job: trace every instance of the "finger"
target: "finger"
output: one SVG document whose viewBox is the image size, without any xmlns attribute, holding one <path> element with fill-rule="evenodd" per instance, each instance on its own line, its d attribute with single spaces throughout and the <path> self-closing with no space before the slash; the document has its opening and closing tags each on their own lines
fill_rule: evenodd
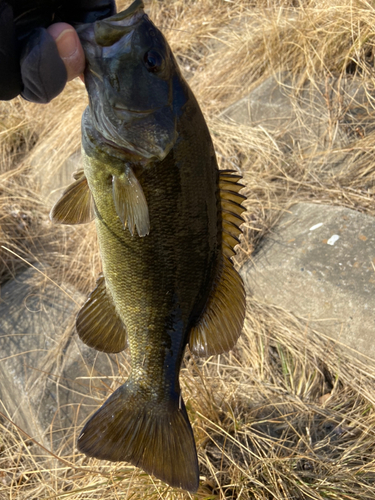
<svg viewBox="0 0 375 500">
<path fill-rule="evenodd" d="M 83 50 L 77 34 L 73 27 L 66 23 L 55 23 L 48 27 L 47 31 L 56 42 L 58 52 L 65 65 L 67 72 L 67 80 L 69 81 L 83 73 L 85 65 L 85 58 Z"/>
</svg>

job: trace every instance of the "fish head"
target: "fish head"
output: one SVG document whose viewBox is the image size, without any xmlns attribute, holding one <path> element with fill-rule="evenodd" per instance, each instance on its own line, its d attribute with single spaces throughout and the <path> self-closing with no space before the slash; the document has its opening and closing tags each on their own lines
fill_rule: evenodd
<svg viewBox="0 0 375 500">
<path fill-rule="evenodd" d="M 169 45 L 160 31 L 150 20 L 144 12 L 142 0 L 136 0 L 128 9 L 104 20 L 88 25 L 81 25 L 77 30 L 86 56 L 85 83 L 88 92 L 93 126 L 108 144 L 127 151 L 146 160 L 155 158 L 161 160 L 167 155 L 177 140 L 177 121 L 188 98 L 188 88 L 182 77 Z"/>
</svg>

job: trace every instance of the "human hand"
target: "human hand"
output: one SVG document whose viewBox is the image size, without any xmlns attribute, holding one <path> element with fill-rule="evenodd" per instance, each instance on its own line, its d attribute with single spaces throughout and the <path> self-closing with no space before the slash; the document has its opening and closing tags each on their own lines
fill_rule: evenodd
<svg viewBox="0 0 375 500">
<path fill-rule="evenodd" d="M 37 7 L 30 9 L 30 2 L 17 0 L 0 1 L 0 99 L 7 100 L 20 94 L 26 99 L 34 102 L 43 103 L 49 102 L 63 90 L 66 82 L 81 74 L 85 64 L 84 54 L 77 34 L 70 23 L 89 22 L 104 18 L 115 13 L 115 7 L 114 0 L 76 0 L 73 7 L 69 0 L 62 1 L 58 6 L 53 0 L 38 1 Z M 68 22 L 51 23 L 52 20 Z"/>
</svg>

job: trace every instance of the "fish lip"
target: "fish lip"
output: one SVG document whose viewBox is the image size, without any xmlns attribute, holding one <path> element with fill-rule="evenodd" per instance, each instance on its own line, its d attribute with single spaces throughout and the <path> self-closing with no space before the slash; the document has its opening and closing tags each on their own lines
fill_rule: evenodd
<svg viewBox="0 0 375 500">
<path fill-rule="evenodd" d="M 91 49 L 92 50 L 101 45 L 96 41 L 96 30 L 102 26 L 114 29 L 124 27 L 124 36 L 127 31 L 131 32 L 135 29 L 137 25 L 145 16 L 148 17 L 144 12 L 144 4 L 142 0 L 135 0 L 131 6 L 123 11 L 106 18 L 89 23 L 74 23 L 74 27 L 77 33 L 85 52 Z"/>
</svg>

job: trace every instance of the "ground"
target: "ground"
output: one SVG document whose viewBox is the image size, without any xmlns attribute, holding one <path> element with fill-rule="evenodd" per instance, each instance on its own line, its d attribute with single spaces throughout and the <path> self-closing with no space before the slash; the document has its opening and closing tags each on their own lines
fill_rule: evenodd
<svg viewBox="0 0 375 500">
<path fill-rule="evenodd" d="M 370 1 L 280 0 L 171 0 L 167 2 L 152 0 L 146 2 L 147 12 L 168 39 L 182 69 L 201 106 L 212 135 L 221 168 L 234 168 L 243 174 L 247 199 L 242 241 L 235 259 L 237 269 L 252 258 L 285 212 L 296 202 L 339 205 L 373 217 L 375 213 L 373 196 L 375 183 L 373 114 L 375 6 Z M 245 328 L 236 348 L 228 354 L 201 360 L 187 354 L 180 379 L 197 443 L 202 483 L 195 499 L 375 499 L 374 426 L 374 364 L 360 362 L 348 353 L 338 352 L 326 338 L 292 313 L 249 294 Z M 0 282 L 3 286 L 26 268 L 29 262 L 38 263 L 56 286 L 63 283 L 85 294 L 92 289 L 100 269 L 94 226 L 58 227 L 49 222 L 51 179 L 57 178 L 62 164 L 80 148 L 80 118 L 87 103 L 84 86 L 79 80 L 71 82 L 60 96 L 47 106 L 34 105 L 18 98 L 9 103 L 0 103 Z M 77 452 L 42 447 L 10 422 L 6 407 L 2 408 L 0 447 L 0 499 L 145 499 L 182 499 L 194 496 L 175 491 L 132 466 L 90 460 Z M 293 122 L 281 120 L 273 130 L 261 120 L 231 121 L 224 111 L 259 88 L 271 77 L 282 85 L 293 110 Z M 120 384 L 128 369 L 127 354 L 115 356 L 119 371 L 105 390 L 109 392 Z M 348 83 L 365 89 L 360 104 L 354 96 L 348 104 Z M 311 119 L 314 102 L 324 123 L 323 131 L 316 133 L 316 121 Z M 67 431 L 73 442 L 79 430 L 72 426 Z M 98 403 L 104 399 L 103 392 L 98 395 Z"/>
</svg>

